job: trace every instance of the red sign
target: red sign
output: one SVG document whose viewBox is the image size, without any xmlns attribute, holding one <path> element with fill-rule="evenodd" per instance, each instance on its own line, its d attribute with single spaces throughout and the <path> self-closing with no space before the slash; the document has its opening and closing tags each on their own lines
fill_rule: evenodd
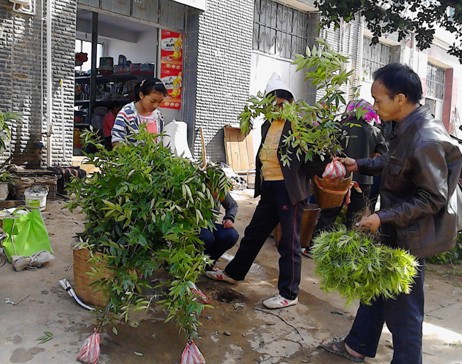
<svg viewBox="0 0 462 364">
<path fill-rule="evenodd" d="M 161 30 L 161 58 L 160 77 L 167 89 L 168 95 L 160 107 L 180 110 L 181 106 L 182 78 L 182 43 L 183 41 L 181 33 L 174 32 L 166 30 Z"/>
</svg>

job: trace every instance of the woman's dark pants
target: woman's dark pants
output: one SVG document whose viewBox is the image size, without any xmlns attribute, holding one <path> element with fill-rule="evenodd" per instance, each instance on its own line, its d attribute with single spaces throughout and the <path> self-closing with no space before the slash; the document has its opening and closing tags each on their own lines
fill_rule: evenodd
<svg viewBox="0 0 462 364">
<path fill-rule="evenodd" d="M 257 206 L 250 223 L 246 228 L 238 250 L 234 258 L 225 269 L 226 274 L 237 280 L 243 280 L 250 269 L 264 243 L 277 224 L 281 222 L 282 236 L 278 245 L 279 259 L 279 274 L 278 287 L 280 295 L 288 299 L 295 299 L 298 294 L 301 275 L 300 223 L 302 218 L 304 202 L 299 202 L 292 206 L 284 181 L 268 181 L 263 183 L 261 198 Z"/>
</svg>

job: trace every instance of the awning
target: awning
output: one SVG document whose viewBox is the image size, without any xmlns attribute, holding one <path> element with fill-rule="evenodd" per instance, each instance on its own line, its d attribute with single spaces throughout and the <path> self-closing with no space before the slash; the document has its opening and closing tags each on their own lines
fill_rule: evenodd
<svg viewBox="0 0 462 364">
<path fill-rule="evenodd" d="M 189 6 L 205 11 L 206 7 L 206 0 L 173 0 L 173 1 Z"/>
</svg>

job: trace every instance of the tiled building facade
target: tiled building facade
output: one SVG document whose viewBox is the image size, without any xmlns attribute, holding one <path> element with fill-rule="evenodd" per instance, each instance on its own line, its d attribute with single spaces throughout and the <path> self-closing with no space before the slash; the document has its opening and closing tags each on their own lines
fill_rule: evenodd
<svg viewBox="0 0 462 364">
<path fill-rule="evenodd" d="M 371 73 L 380 66 L 393 61 L 407 62 L 419 73 L 425 85 L 425 101 L 443 121 L 449 130 L 456 132 L 461 122 L 457 105 L 461 105 L 458 76 L 462 68 L 456 59 L 445 53 L 446 42 L 437 39 L 431 49 L 421 52 L 416 49 L 413 37 L 399 43 L 393 36 L 382 39 L 379 46 L 370 47 L 370 35 L 359 19 L 336 30 L 319 30 L 319 17 L 311 0 L 231 0 L 227 1 L 207 0 L 203 11 L 184 4 L 189 1 L 152 0 L 163 9 L 172 9 L 183 14 L 172 23 L 173 17 L 164 12 L 159 17 L 157 26 L 184 32 L 184 50 L 183 105 L 178 117 L 188 124 L 188 143 L 194 155 L 200 155 L 198 128 L 203 129 L 209 159 L 224 162 L 223 126 L 235 123 L 248 95 L 264 89 L 267 81 L 273 72 L 279 73 L 290 85 L 297 97 L 310 101 L 316 97 L 313 90 L 291 63 L 294 54 L 312 44 L 319 35 L 327 39 L 333 48 L 350 56 L 349 66 L 356 71 L 353 86 L 361 85 L 361 96 L 370 100 Z M 34 14 L 24 14 L 13 11 L 12 2 L 4 0 L 0 2 L 0 110 L 20 112 L 23 117 L 12 125 L 13 135 L 11 146 L 1 157 L 3 161 L 28 166 L 68 165 L 72 162 L 73 148 L 74 72 L 74 51 L 77 12 L 80 6 L 107 15 L 117 11 L 107 7 L 102 9 L 102 0 L 33 0 Z M 116 14 L 118 19 L 133 19 L 133 4 L 125 14 Z M 51 28 L 46 27 L 49 14 L 52 18 Z M 51 37 L 51 57 L 47 53 Z M 52 73 L 48 74 L 50 61 Z M 51 13 L 47 7 L 51 4 Z"/>
</svg>

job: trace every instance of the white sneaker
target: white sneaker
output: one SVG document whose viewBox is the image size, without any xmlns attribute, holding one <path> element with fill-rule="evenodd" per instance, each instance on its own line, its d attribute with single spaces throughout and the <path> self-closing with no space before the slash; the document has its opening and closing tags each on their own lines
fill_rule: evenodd
<svg viewBox="0 0 462 364">
<path fill-rule="evenodd" d="M 277 296 L 269 298 L 263 301 L 262 303 L 266 308 L 271 309 L 278 309 L 287 307 L 292 306 L 298 303 L 298 298 L 297 296 L 294 300 L 290 300 L 281 296 L 282 295 L 277 295 Z"/>
<path fill-rule="evenodd" d="M 205 273 L 205 276 L 210 279 L 218 281 L 223 281 L 232 284 L 236 284 L 237 282 L 236 280 L 228 276 L 224 271 L 225 270 L 214 270 L 210 271 L 206 271 Z"/>
</svg>

